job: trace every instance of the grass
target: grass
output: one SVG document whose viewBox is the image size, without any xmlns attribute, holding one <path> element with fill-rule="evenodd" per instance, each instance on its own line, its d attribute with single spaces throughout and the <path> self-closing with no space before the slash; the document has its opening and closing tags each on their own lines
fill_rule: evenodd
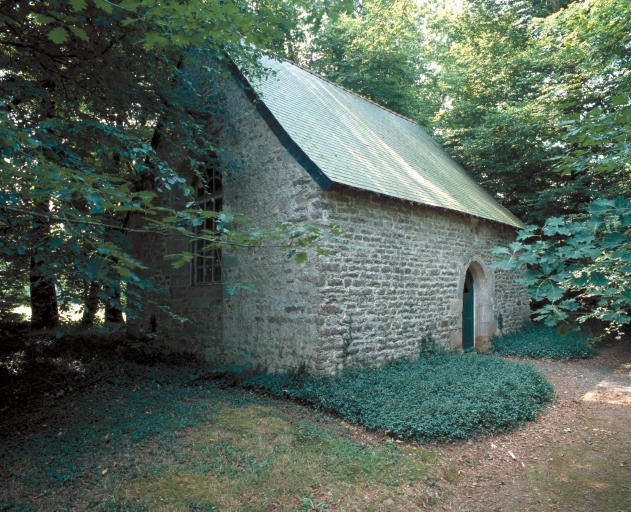
<svg viewBox="0 0 631 512">
<path fill-rule="evenodd" d="M 195 462 L 184 469 L 178 464 L 154 477 L 134 479 L 125 487 L 125 497 L 141 503 L 151 510 L 186 510 L 191 501 L 202 504 L 206 499 L 220 510 L 314 510 L 341 506 L 367 510 L 375 500 L 390 499 L 396 504 L 397 487 L 406 484 L 423 484 L 431 454 L 422 450 L 409 452 L 392 442 L 381 445 L 371 445 L 350 439 L 325 423 L 316 423 L 308 420 L 297 422 L 293 416 L 268 405 L 253 404 L 242 408 L 227 407 L 218 414 L 216 421 L 197 429 L 179 443 L 179 453 L 186 460 Z"/>
<path fill-rule="evenodd" d="M 190 374 L 182 369 L 163 366 L 146 367 L 129 363 L 122 363 L 106 379 L 83 391 L 64 398 L 55 399 L 54 394 L 47 399 L 56 406 L 31 423 L 26 433 L 19 417 L 2 425 L 2 471 L 0 478 L 6 486 L 0 494 L 0 510 L 16 510 L 63 509 L 74 504 L 65 501 L 63 489 L 71 488 L 107 489 L 118 478 L 132 478 L 149 470 L 138 463 L 135 453 L 138 446 L 148 442 L 166 446 L 176 439 L 178 432 L 206 420 L 212 412 L 208 404 L 215 392 L 213 387 L 189 385 Z M 54 501 L 62 495 L 61 503 Z"/>
<path fill-rule="evenodd" d="M 461 455 L 467 453 L 468 442 L 457 448 L 457 458 L 446 459 L 442 446 L 402 443 L 387 436 L 372 434 L 320 411 L 289 401 L 201 380 L 189 365 L 174 366 L 160 362 L 150 366 L 117 359 L 90 366 L 86 361 L 80 375 L 89 374 L 78 386 L 76 370 L 62 354 L 56 350 L 51 358 L 69 371 L 63 397 L 55 393 L 63 381 L 61 372 L 48 395 L 4 407 L 0 416 L 0 511 L 92 511 L 117 512 L 170 511 L 195 512 L 279 510 L 287 511 L 376 510 L 400 511 L 444 508 L 447 493 L 471 477 Z M 618 414 L 605 421 L 596 410 L 553 448 L 550 457 L 529 468 L 514 496 L 541 494 L 541 503 L 556 503 L 565 510 L 627 510 L 630 494 L 628 415 Z M 444 386 L 468 380 L 465 368 L 484 378 L 484 365 L 493 365 L 496 357 L 465 355 L 451 360 L 456 369 Z M 515 380 L 528 374 L 512 373 L 526 365 L 499 365 Z M 392 388 L 405 395 L 407 382 L 390 375 Z M 434 371 L 445 373 L 437 358 Z M 487 385 L 486 393 L 501 392 Z M 499 377 L 498 386 L 510 385 Z"/>
<path fill-rule="evenodd" d="M 437 491 L 424 482 L 435 458 L 431 450 L 353 437 L 351 427 L 295 404 L 253 395 L 237 388 L 223 389 L 218 382 L 198 381 L 186 368 L 165 365 L 145 366 L 119 361 L 109 374 L 102 374 L 103 380 L 57 399 L 48 397 L 49 408 L 35 403 L 15 414 L 6 414 L 0 421 L 0 511 L 18 512 L 39 510 L 160 511 L 266 510 L 381 509 L 385 500 L 390 510 L 407 510 L 412 499 L 421 504 L 434 499 Z"/>
<path fill-rule="evenodd" d="M 499 355 L 503 355 L 537 359 L 551 359 L 555 360 L 587 358 L 593 355 L 594 351 L 579 334 L 571 333 L 562 335 L 552 328 L 547 326 L 531 324 L 520 331 L 496 338 L 492 340 L 494 352 Z"/>
<path fill-rule="evenodd" d="M 302 401 L 322 410 L 331 411 L 352 422 L 374 430 L 388 433 L 398 438 L 419 441 L 465 439 L 484 433 L 508 430 L 537 417 L 540 408 L 552 399 L 552 387 L 536 369 L 528 365 L 507 361 L 495 357 L 470 354 L 434 354 L 412 361 L 396 361 L 379 368 L 352 369 L 337 377 L 318 377 L 290 374 L 257 376 L 245 381 L 245 385 Z"/>
</svg>

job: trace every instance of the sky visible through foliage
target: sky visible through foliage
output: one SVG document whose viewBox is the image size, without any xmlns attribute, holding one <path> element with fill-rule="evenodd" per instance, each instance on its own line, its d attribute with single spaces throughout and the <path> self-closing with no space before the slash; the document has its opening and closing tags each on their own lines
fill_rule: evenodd
<svg viewBox="0 0 631 512">
<path fill-rule="evenodd" d="M 232 232 L 233 212 L 208 212 L 196 207 L 191 176 L 203 181 L 210 157 L 222 156 L 222 142 L 218 130 L 223 114 L 221 81 L 226 72 L 227 55 L 249 73 L 264 73 L 257 58 L 264 52 L 297 61 L 343 86 L 417 121 L 435 136 L 481 184 L 528 225 L 516 244 L 498 251 L 501 269 L 529 268 L 526 279 L 539 319 L 554 323 L 599 319 L 615 330 L 628 323 L 631 297 L 624 294 L 631 269 L 629 233 L 631 90 L 631 4 L 625 0 L 518 0 L 466 0 L 435 2 L 413 0 L 315 1 L 298 0 L 149 2 L 145 0 L 52 0 L 41 3 L 3 3 L 0 25 L 1 95 L 0 109 L 0 197 L 0 272 L 4 285 L 0 295 L 0 314 L 7 319 L 16 305 L 30 304 L 35 326 L 55 326 L 59 321 L 59 311 L 77 303 L 90 312 L 99 303 L 114 321 L 143 307 L 140 297 L 160 290 L 146 277 L 144 262 L 130 250 L 129 235 L 136 228 L 160 237 L 175 231 L 192 240 L 201 235 L 209 246 L 254 246 L 274 239 L 300 262 L 327 234 L 327 226 L 283 226 L 262 233 L 255 218 L 239 224 L 249 228 Z M 187 264 L 194 256 L 190 250 L 174 259 L 175 265 Z M 217 219 L 212 230 L 198 229 L 209 218 Z"/>
</svg>

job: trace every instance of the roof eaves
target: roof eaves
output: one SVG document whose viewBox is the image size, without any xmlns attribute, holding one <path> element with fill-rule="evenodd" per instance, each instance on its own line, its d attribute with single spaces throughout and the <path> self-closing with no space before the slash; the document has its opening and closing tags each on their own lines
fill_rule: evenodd
<svg viewBox="0 0 631 512">
<path fill-rule="evenodd" d="M 510 214 L 512 218 L 502 221 L 497 219 L 482 216 L 460 210 L 437 205 L 430 204 L 413 199 L 402 198 L 397 196 L 357 187 L 339 182 L 333 181 L 332 188 L 341 189 L 350 189 L 355 190 L 376 196 L 392 199 L 399 202 L 409 203 L 418 206 L 437 210 L 459 216 L 476 218 L 491 223 L 509 227 L 513 229 L 522 229 L 526 226 L 522 221 L 507 210 Z"/>
</svg>

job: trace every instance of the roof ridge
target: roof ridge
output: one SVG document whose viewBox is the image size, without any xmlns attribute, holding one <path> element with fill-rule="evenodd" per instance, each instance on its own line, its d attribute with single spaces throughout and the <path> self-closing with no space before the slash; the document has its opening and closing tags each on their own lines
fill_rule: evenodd
<svg viewBox="0 0 631 512">
<path fill-rule="evenodd" d="M 334 82 L 331 80 L 320 74 L 315 72 L 307 67 L 289 59 L 285 59 L 285 62 L 291 64 L 330 84 L 336 87 L 380 108 L 394 115 L 414 124 L 420 128 L 422 128 L 418 122 L 412 119 L 386 107 L 369 98 L 362 95 L 339 84 Z"/>
</svg>

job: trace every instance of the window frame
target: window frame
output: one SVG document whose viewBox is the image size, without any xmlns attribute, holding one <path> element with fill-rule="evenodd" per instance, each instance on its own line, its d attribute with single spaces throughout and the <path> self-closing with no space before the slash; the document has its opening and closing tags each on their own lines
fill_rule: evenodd
<svg viewBox="0 0 631 512">
<path fill-rule="evenodd" d="M 222 247 L 206 248 L 211 242 L 199 239 L 192 242 L 192 249 L 193 257 L 191 261 L 191 286 L 203 286 L 216 284 L 222 282 Z M 197 197 L 196 206 L 206 211 L 222 212 L 223 206 L 223 192 L 222 175 L 216 168 L 211 167 L 206 170 L 206 182 L 197 188 Z M 204 229 L 219 234 L 221 230 L 217 228 L 219 220 L 217 217 L 206 217 L 201 225 L 193 227 L 194 234 L 200 234 Z M 212 255 L 205 255 L 208 251 L 212 251 Z"/>
</svg>

